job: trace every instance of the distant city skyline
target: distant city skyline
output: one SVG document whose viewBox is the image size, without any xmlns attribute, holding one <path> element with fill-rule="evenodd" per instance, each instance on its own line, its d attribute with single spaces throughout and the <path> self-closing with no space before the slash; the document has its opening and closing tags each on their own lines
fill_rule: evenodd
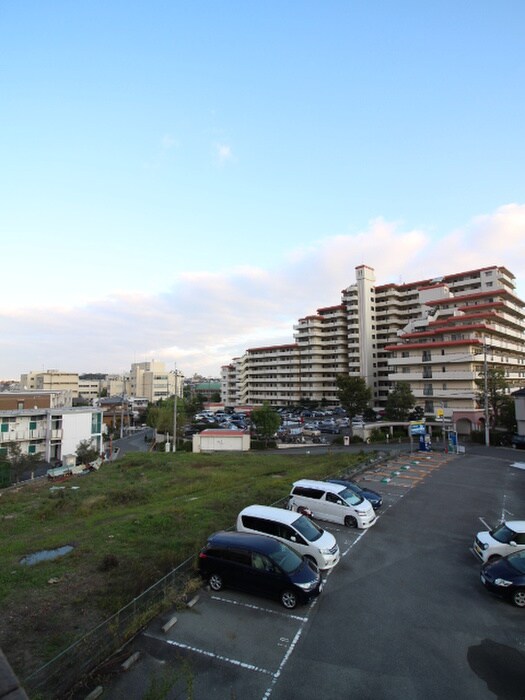
<svg viewBox="0 0 525 700">
<path fill-rule="evenodd" d="M 505 265 L 517 278 L 518 296 L 525 298 L 525 154 L 523 81 L 525 5 L 521 1 L 464 3 L 446 0 L 433 7 L 410 0 L 357 4 L 339 0 L 329 3 L 204 3 L 186 6 L 155 1 L 141 5 L 51 3 L 26 0 L 3 6 L 0 32 L 4 69 L 0 74 L 1 238 L 0 380 L 18 379 L 21 373 L 40 370 L 123 373 L 135 362 L 160 360 L 188 375 L 219 376 L 221 366 L 251 347 L 293 341 L 293 323 L 320 307 L 339 303 L 341 289 L 355 282 L 354 268 L 363 263 L 376 269 L 377 284 L 424 279 L 491 265 Z"/>
</svg>

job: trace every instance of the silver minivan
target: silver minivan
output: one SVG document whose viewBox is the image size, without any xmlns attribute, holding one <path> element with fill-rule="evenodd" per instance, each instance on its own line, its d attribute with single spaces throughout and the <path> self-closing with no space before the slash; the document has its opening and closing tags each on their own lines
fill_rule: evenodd
<svg viewBox="0 0 525 700">
<path fill-rule="evenodd" d="M 289 497 L 288 506 L 290 510 L 297 511 L 301 508 L 308 508 L 314 517 L 323 520 L 343 524 L 349 527 L 357 527 L 361 529 L 365 529 L 373 525 L 376 521 L 377 517 L 370 502 L 347 488 L 343 485 L 326 482 L 302 479 L 294 483 Z"/>
<path fill-rule="evenodd" d="M 339 548 L 333 535 L 325 531 L 306 516 L 280 508 L 258 505 L 250 505 L 240 512 L 237 519 L 237 531 L 249 532 L 268 535 L 283 542 L 300 554 L 316 564 L 320 570 L 327 570 L 333 568 L 338 562 L 340 558 Z"/>
</svg>

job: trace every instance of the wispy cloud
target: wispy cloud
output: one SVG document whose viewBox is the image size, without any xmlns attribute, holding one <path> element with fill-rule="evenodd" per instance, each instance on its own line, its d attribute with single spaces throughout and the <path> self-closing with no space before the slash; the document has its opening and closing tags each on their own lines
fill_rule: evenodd
<svg viewBox="0 0 525 700">
<path fill-rule="evenodd" d="M 233 153 L 230 145 L 223 143 L 216 143 L 215 146 L 215 151 L 217 159 L 220 164 L 223 164 L 233 159 Z"/>
<path fill-rule="evenodd" d="M 250 347 L 293 341 L 293 324 L 302 316 L 315 312 L 318 307 L 339 303 L 341 290 L 355 281 L 355 266 L 366 263 L 376 270 L 377 283 L 409 281 L 495 264 L 507 266 L 516 275 L 519 285 L 518 296 L 525 297 L 525 256 L 520 255 L 525 227 L 525 205 L 508 204 L 489 214 L 480 215 L 459 228 L 438 238 L 423 230 L 405 229 L 402 223 L 375 219 L 361 232 L 322 238 L 301 249 L 291 250 L 270 269 L 248 266 L 214 272 L 187 273 L 179 276 L 173 286 L 160 295 L 120 292 L 77 308 L 27 309 L 0 313 L 0 378 L 17 378 L 21 372 L 42 368 L 82 371 L 124 371 L 134 362 L 154 358 L 174 363 L 187 375 L 196 371 L 216 375 L 221 366 Z"/>
<path fill-rule="evenodd" d="M 180 143 L 172 134 L 166 133 L 159 140 L 156 150 L 152 157 L 144 164 L 145 170 L 155 170 L 161 167 L 161 166 L 168 158 L 171 151 L 180 147 Z"/>
</svg>

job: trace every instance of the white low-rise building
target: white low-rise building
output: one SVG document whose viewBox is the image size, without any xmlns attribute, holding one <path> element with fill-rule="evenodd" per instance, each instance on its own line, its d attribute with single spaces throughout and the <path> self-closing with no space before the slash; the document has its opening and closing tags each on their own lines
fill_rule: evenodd
<svg viewBox="0 0 525 700">
<path fill-rule="evenodd" d="M 42 459 L 48 462 L 61 461 L 64 455 L 76 453 L 79 443 L 87 440 L 99 453 L 103 453 L 103 413 L 100 409 L 88 407 L 79 408 L 4 410 L 0 411 L 0 456 L 8 456 L 10 442 L 19 445 L 22 455 L 40 455 Z"/>
</svg>

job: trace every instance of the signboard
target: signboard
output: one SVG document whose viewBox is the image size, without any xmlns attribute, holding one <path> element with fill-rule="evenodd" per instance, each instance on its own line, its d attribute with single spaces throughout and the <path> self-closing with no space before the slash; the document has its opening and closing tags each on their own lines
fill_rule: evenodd
<svg viewBox="0 0 525 700">
<path fill-rule="evenodd" d="M 424 423 L 411 423 L 410 426 L 410 435 L 425 435 L 426 431 L 426 427 Z"/>
</svg>

